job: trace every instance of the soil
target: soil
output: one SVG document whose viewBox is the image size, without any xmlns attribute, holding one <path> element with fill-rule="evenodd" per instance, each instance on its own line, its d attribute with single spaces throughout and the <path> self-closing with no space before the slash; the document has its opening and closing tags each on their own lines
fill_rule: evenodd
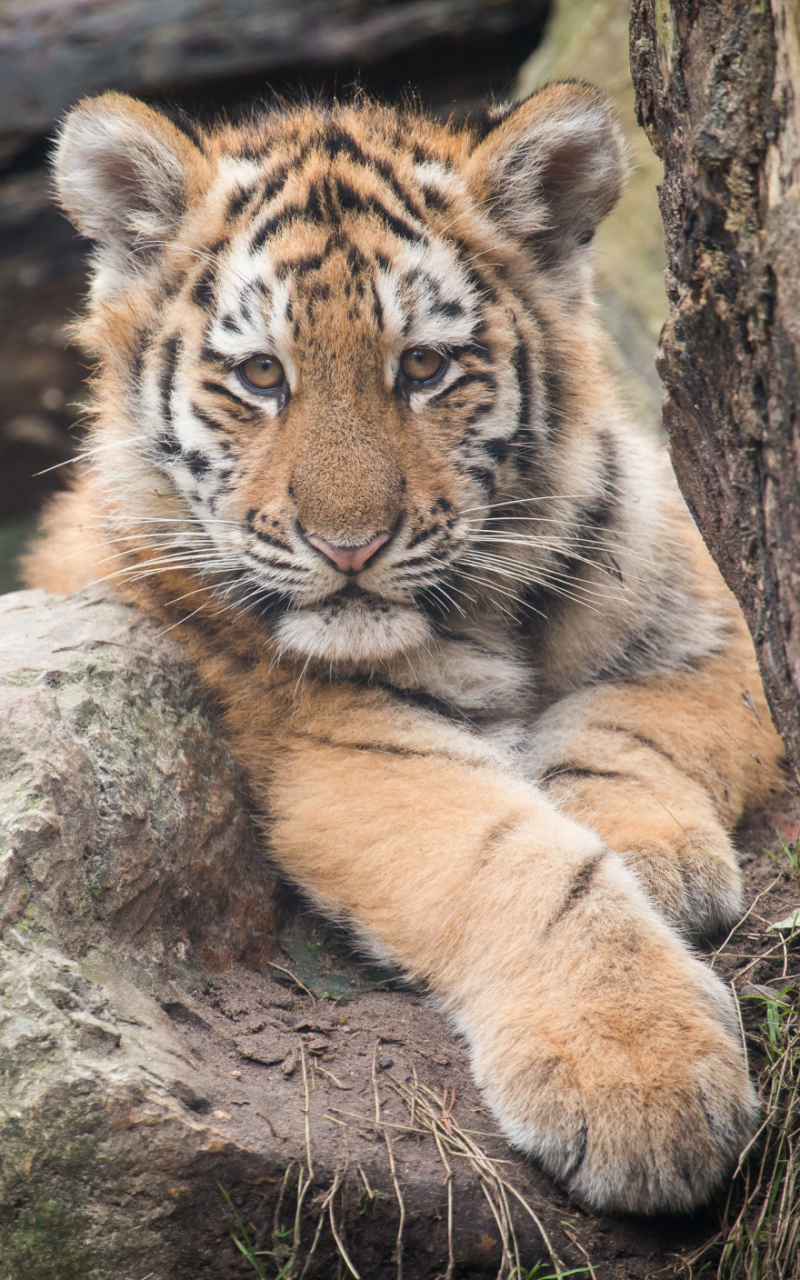
<svg viewBox="0 0 800 1280">
<path fill-rule="evenodd" d="M 262 1261 L 271 1277 L 289 1260 L 299 1177 L 313 1168 L 314 1181 L 304 1200 L 298 1255 L 304 1261 L 320 1224 L 317 1246 L 307 1276 L 348 1275 L 344 1255 L 364 1280 L 495 1277 L 502 1260 L 502 1235 L 490 1203 L 493 1192 L 480 1156 L 456 1158 L 446 1136 L 470 1135 L 498 1173 L 529 1202 L 548 1238 L 550 1251 L 530 1214 L 506 1192 L 524 1276 L 552 1277 L 558 1269 L 603 1280 L 640 1280 L 689 1274 L 686 1260 L 715 1235 L 724 1198 L 690 1217 L 614 1218 L 589 1214 L 507 1146 L 471 1082 L 467 1054 L 423 992 L 404 986 L 399 977 L 360 962 L 344 938 L 287 889 L 283 895 L 281 947 L 267 973 L 234 969 L 213 976 L 171 981 L 156 993 L 206 1086 L 192 1104 L 199 1113 L 215 1118 L 221 1135 L 252 1162 L 253 1194 L 236 1204 L 241 1221 L 208 1221 L 198 1230 L 196 1262 L 187 1257 L 187 1280 L 194 1267 L 216 1250 L 219 1277 L 254 1275 L 232 1239 L 245 1228 L 255 1247 L 277 1254 Z M 787 990 L 800 980 L 799 954 L 768 927 L 800 906 L 800 888 L 775 832 L 797 849 L 800 807 L 788 796 L 741 828 L 739 840 L 747 876 L 749 913 L 730 939 L 704 943 L 702 950 L 727 982 L 737 980 L 745 1033 L 757 1030 L 760 989 Z M 448 1272 L 448 1163 L 453 1169 L 452 1271 Z M 438 1119 L 437 1137 L 421 1117 L 426 1100 Z M 401 1264 L 396 1253 L 401 1200 L 404 1212 Z"/>
</svg>

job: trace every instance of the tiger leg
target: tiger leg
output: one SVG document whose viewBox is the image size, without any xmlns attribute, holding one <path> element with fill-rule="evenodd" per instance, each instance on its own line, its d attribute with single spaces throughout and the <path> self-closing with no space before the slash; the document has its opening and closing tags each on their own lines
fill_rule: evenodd
<svg viewBox="0 0 800 1280">
<path fill-rule="evenodd" d="M 746 809 L 765 803 L 781 782 L 782 744 L 771 724 L 748 636 L 740 633 L 731 637 L 722 653 L 698 667 L 679 672 L 657 674 L 628 683 L 600 684 L 568 697 L 547 711 L 537 723 L 530 761 L 531 771 L 558 808 L 594 829 L 610 847 L 619 852 L 653 901 L 672 923 L 693 933 L 729 927 L 741 913 L 742 885 L 736 854 L 728 834 Z"/>
<path fill-rule="evenodd" d="M 251 673 L 238 708 L 229 706 L 228 730 L 265 808 L 273 857 L 333 917 L 347 921 L 377 954 L 391 959 L 431 988 L 468 1042 L 476 1079 L 509 1138 L 593 1207 L 648 1212 L 689 1207 L 709 1197 L 753 1132 L 757 1112 L 728 991 L 689 952 L 650 904 L 631 873 L 599 837 L 562 814 L 534 786 L 515 776 L 479 739 L 439 717 L 415 711 L 375 692 L 308 682 L 285 706 L 258 691 Z M 266 735 L 258 729 L 266 715 L 273 727 Z"/>
</svg>

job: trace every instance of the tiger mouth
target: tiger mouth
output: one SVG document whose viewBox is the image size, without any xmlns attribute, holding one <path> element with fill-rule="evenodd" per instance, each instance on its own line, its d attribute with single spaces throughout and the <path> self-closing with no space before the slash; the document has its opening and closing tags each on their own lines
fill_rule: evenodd
<svg viewBox="0 0 800 1280">
<path fill-rule="evenodd" d="M 287 613 L 329 616 L 355 611 L 375 614 L 389 612 L 396 603 L 380 595 L 370 592 L 352 581 L 335 592 L 317 601 L 301 604 L 287 595 L 279 592 L 265 592 L 263 598 L 254 600 L 247 604 L 248 611 L 269 623 L 274 624 Z"/>
</svg>

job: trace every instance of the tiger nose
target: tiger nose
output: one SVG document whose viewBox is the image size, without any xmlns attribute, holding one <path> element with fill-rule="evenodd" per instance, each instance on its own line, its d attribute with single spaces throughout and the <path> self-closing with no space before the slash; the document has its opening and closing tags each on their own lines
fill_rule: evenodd
<svg viewBox="0 0 800 1280">
<path fill-rule="evenodd" d="M 316 535 L 306 533 L 305 537 L 308 542 L 333 562 L 340 571 L 347 573 L 358 573 L 370 559 L 391 537 L 390 533 L 384 532 L 377 535 L 368 542 L 354 546 L 343 546 L 335 545 Z"/>
</svg>

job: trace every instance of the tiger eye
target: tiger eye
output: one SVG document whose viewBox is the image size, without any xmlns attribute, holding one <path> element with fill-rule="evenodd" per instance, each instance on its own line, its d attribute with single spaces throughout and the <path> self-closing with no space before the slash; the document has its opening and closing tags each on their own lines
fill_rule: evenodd
<svg viewBox="0 0 800 1280">
<path fill-rule="evenodd" d="M 424 383 L 430 381 L 442 371 L 446 363 L 446 359 L 438 350 L 428 347 L 420 347 L 406 350 L 401 356 L 400 368 L 404 376 L 410 381 L 418 383 Z"/>
<path fill-rule="evenodd" d="M 245 384 L 257 390 L 275 390 L 281 387 L 285 381 L 285 372 L 281 363 L 276 357 L 265 354 L 260 354 L 252 357 L 242 363 L 238 368 L 239 374 Z"/>
</svg>

